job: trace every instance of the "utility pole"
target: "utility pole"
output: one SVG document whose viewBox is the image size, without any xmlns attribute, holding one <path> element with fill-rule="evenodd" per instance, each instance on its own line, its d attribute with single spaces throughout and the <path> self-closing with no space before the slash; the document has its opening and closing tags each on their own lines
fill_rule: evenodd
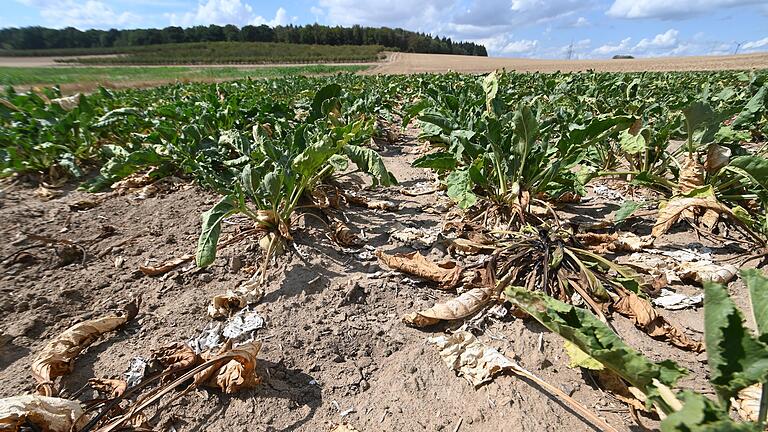
<svg viewBox="0 0 768 432">
<path fill-rule="evenodd" d="M 734 55 L 738 54 L 738 52 L 743 43 L 744 42 L 738 42 L 736 48 L 734 52 Z"/>
<path fill-rule="evenodd" d="M 571 60 L 573 56 L 573 52 L 574 44 L 573 40 L 572 40 L 569 46 L 567 53 L 567 59 L 570 60 Z"/>
</svg>

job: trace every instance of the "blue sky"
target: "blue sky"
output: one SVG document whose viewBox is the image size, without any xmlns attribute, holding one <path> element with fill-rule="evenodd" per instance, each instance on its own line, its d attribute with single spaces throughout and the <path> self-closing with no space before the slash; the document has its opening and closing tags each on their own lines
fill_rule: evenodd
<svg viewBox="0 0 768 432">
<path fill-rule="evenodd" d="M 419 1 L 385 0 L 370 1 L 354 0 L 1 0 L 5 4 L 0 20 L 0 27 L 39 25 L 58 28 L 69 26 L 80 28 L 138 28 L 174 25 L 186 26 L 202 24 L 263 24 L 272 25 L 319 23 L 333 25 L 395 26 L 451 37 L 455 40 L 469 40 L 483 43 L 493 56 L 548 58 L 566 58 L 571 51 L 573 58 L 606 58 L 616 54 L 646 56 L 732 54 L 740 43 L 739 52 L 768 51 L 768 0 L 609 0 L 593 1 L 567 0 L 423 0 Z"/>
</svg>

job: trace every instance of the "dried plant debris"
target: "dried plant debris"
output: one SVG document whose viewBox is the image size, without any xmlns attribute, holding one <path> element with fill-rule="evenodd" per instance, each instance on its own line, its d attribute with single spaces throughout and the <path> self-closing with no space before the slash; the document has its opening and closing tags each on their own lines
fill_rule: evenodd
<svg viewBox="0 0 768 432">
<path fill-rule="evenodd" d="M 402 226 L 397 228 L 390 233 L 390 238 L 416 249 L 426 249 L 431 247 L 439 239 L 439 229 L 435 228 L 424 228 L 404 227 Z"/>
<path fill-rule="evenodd" d="M 503 355 L 497 350 L 481 343 L 470 333 L 466 331 L 458 331 L 450 335 L 427 339 L 430 343 L 435 344 L 440 350 L 440 355 L 444 362 L 476 388 L 492 379 L 497 374 L 508 371 L 532 381 L 546 391 L 559 398 L 584 417 L 604 431 L 616 432 L 616 430 L 561 390 L 538 377 L 525 369 L 517 363 Z"/>
<path fill-rule="evenodd" d="M 762 390 L 763 384 L 754 384 L 739 391 L 737 398 L 732 398 L 732 402 L 739 414 L 742 418 L 752 422 L 757 422 L 762 394 Z"/>
<path fill-rule="evenodd" d="M 254 340 L 257 330 L 263 328 L 265 323 L 263 318 L 259 314 L 247 308 L 242 310 L 230 318 L 226 323 L 219 321 L 215 321 L 209 322 L 197 336 L 190 339 L 187 343 L 197 354 L 210 350 L 220 348 L 228 339 L 238 343 L 246 343 Z"/>
<path fill-rule="evenodd" d="M 249 305 L 257 303 L 263 297 L 264 293 L 263 289 L 260 284 L 255 284 L 256 286 L 245 284 L 233 291 L 228 290 L 224 295 L 216 295 L 212 298 L 207 310 L 210 317 L 215 319 L 226 318 L 231 316 L 245 307 Z"/>
<path fill-rule="evenodd" d="M 183 370 L 193 366 L 198 363 L 200 359 L 195 351 L 187 344 L 177 342 L 154 350 L 153 349 L 150 360 L 150 364 L 157 365 L 162 368 L 162 372 L 170 372 L 178 370 Z"/>
<path fill-rule="evenodd" d="M 418 252 L 391 255 L 381 251 L 377 251 L 376 255 L 384 264 L 393 269 L 412 275 L 420 277 L 439 284 L 440 288 L 445 289 L 450 289 L 456 286 L 460 280 L 462 275 L 462 267 L 453 261 L 448 260 L 438 263 L 429 260 Z"/>
<path fill-rule="evenodd" d="M 212 366 L 196 374 L 193 381 L 197 385 L 203 385 L 219 389 L 227 394 L 232 394 L 244 388 L 254 388 L 263 381 L 256 373 L 256 358 L 261 346 L 261 342 L 254 341 L 232 348 L 230 342 L 215 353 L 209 351 L 200 355 L 205 362 L 221 356 L 233 356 L 235 357 L 219 366 Z"/>
<path fill-rule="evenodd" d="M 607 234 L 587 232 L 582 234 L 577 234 L 576 238 L 595 252 L 600 253 L 613 253 L 638 252 L 653 245 L 653 238 L 647 237 L 641 237 L 633 233 L 628 232 Z"/>
<path fill-rule="evenodd" d="M 128 387 L 127 381 L 119 379 L 91 378 L 88 382 L 89 386 L 100 393 L 104 394 L 108 398 L 112 399 L 120 397 L 124 394 Z"/>
<path fill-rule="evenodd" d="M 677 293 L 666 289 L 662 289 L 660 295 L 653 300 L 653 305 L 669 310 L 680 310 L 692 307 L 700 306 L 703 302 L 704 297 L 703 293 L 701 293 L 691 296 L 686 295 L 681 293 Z"/>
<path fill-rule="evenodd" d="M 79 323 L 68 329 L 47 344 L 32 363 L 32 374 L 39 384 L 38 391 L 47 396 L 55 395 L 53 379 L 68 374 L 72 370 L 76 357 L 103 334 L 114 330 L 132 319 L 137 315 L 140 303 L 140 297 L 126 304 L 122 312 L 108 315 L 104 317 Z"/>
<path fill-rule="evenodd" d="M 195 258 L 195 254 L 188 254 L 183 256 L 166 262 L 158 266 L 149 266 L 145 265 L 139 266 L 139 270 L 145 275 L 150 276 L 158 276 L 167 273 L 171 271 L 180 265 L 189 262 Z"/>
<path fill-rule="evenodd" d="M 333 239 L 340 245 L 344 247 L 360 247 L 363 243 L 362 239 L 355 233 L 344 223 L 340 221 L 334 221 L 331 226 L 333 234 Z"/>
<path fill-rule="evenodd" d="M 21 395 L 0 400 L 0 430 L 12 432 L 33 431 L 58 432 L 69 432 L 84 427 L 88 420 L 84 415 L 84 410 L 79 402 L 61 398 L 38 395 Z"/>
<path fill-rule="evenodd" d="M 681 348 L 696 352 L 700 352 L 704 351 L 704 345 L 700 342 L 694 340 L 688 336 L 680 329 L 672 324 L 665 318 L 657 313 L 648 300 L 642 298 L 635 294 L 630 292 L 614 303 L 614 309 L 619 313 L 632 319 L 637 327 L 646 332 L 649 336 L 666 340 L 670 343 Z"/>
<path fill-rule="evenodd" d="M 491 381 L 494 376 L 502 371 L 512 369 L 516 364 L 496 350 L 483 344 L 467 331 L 459 331 L 451 335 L 429 338 L 428 341 L 440 348 L 440 356 L 447 365 L 474 386 L 478 387 L 487 382 Z"/>
<path fill-rule="evenodd" d="M 350 203 L 362 207 L 373 209 L 389 211 L 397 211 L 400 207 L 392 201 L 371 199 L 355 192 L 344 192 L 344 198 Z"/>
<path fill-rule="evenodd" d="M 347 423 L 342 423 L 332 430 L 331 432 L 359 432 L 358 429 Z"/>
<path fill-rule="evenodd" d="M 484 308 L 493 298 L 494 289 L 486 287 L 476 287 L 466 292 L 455 298 L 443 303 L 439 303 L 427 309 L 417 312 L 409 313 L 403 317 L 403 321 L 410 326 L 419 327 L 423 327 L 433 325 L 441 321 L 454 320 L 461 319 L 470 316 Z"/>
<path fill-rule="evenodd" d="M 655 276 L 663 275 L 670 283 L 678 281 L 701 285 L 709 281 L 719 283 L 727 283 L 734 279 L 738 270 L 735 266 L 728 264 L 719 264 L 714 262 L 711 250 L 706 248 L 697 249 L 665 250 L 651 249 L 645 249 L 643 253 L 635 253 L 619 259 L 620 262 L 641 270 Z"/>
</svg>

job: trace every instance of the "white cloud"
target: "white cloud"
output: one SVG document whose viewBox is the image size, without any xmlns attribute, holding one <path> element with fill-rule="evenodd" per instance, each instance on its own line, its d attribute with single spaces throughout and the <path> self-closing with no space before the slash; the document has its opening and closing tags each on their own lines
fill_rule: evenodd
<svg viewBox="0 0 768 432">
<path fill-rule="evenodd" d="M 572 24 L 572 27 L 576 27 L 577 28 L 590 26 L 591 24 L 587 18 L 582 16 L 578 17 L 576 21 Z"/>
<path fill-rule="evenodd" d="M 631 37 L 627 37 L 618 44 L 613 45 L 609 44 L 602 45 L 594 50 L 593 53 L 602 56 L 616 53 L 626 51 L 630 48 L 631 44 Z"/>
<path fill-rule="evenodd" d="M 657 18 L 661 19 L 686 18 L 719 9 L 736 7 L 755 4 L 760 4 L 765 2 L 765 0 L 690 0 L 686 1 L 676 0 L 615 0 L 606 13 L 609 17 L 635 19 L 646 18 Z"/>
<path fill-rule="evenodd" d="M 656 35 L 654 38 L 650 39 L 644 38 L 638 42 L 634 49 L 637 50 L 645 50 L 661 48 L 672 48 L 678 46 L 678 38 L 679 32 L 674 29 L 670 29 L 664 33 Z"/>
<path fill-rule="evenodd" d="M 411 30 L 432 31 L 449 16 L 457 0 L 425 0 L 416 4 L 399 0 L 381 0 L 374 2 L 364 2 L 356 0 L 319 0 L 318 5 L 324 13 L 328 24 L 349 26 L 356 24 L 371 26 L 405 27 Z"/>
<path fill-rule="evenodd" d="M 169 14 L 171 25 L 187 26 L 198 25 L 207 25 L 211 24 L 224 25 L 231 24 L 239 26 L 249 25 L 261 25 L 265 24 L 273 27 L 279 25 L 286 25 L 291 21 L 286 10 L 281 7 L 277 9 L 274 18 L 270 19 L 255 14 L 252 6 L 239 0 L 207 0 L 207 2 L 198 4 L 196 10 L 180 14 Z"/>
<path fill-rule="evenodd" d="M 768 37 L 762 39 L 748 42 L 744 43 L 741 47 L 741 52 L 752 52 L 768 50 Z"/>
<path fill-rule="evenodd" d="M 83 29 L 88 28 L 122 28 L 135 25 L 142 21 L 140 16 L 127 12 L 118 12 L 102 1 L 98 0 L 77 1 L 73 0 L 17 0 L 23 4 L 38 9 L 41 17 L 50 25 L 58 28 L 70 26 Z"/>
<path fill-rule="evenodd" d="M 499 34 L 491 37 L 471 40 L 485 46 L 491 56 L 508 56 L 527 57 L 533 55 L 541 43 L 537 40 L 524 39 L 514 40 L 511 34 Z"/>
</svg>

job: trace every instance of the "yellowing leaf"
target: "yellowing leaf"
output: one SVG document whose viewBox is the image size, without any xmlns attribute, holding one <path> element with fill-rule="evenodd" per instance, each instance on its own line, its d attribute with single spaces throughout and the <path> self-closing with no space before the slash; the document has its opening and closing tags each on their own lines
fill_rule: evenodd
<svg viewBox="0 0 768 432">
<path fill-rule="evenodd" d="M 604 370 L 604 365 L 587 354 L 570 341 L 566 340 L 564 342 L 564 348 L 570 360 L 568 366 L 571 368 L 579 367 L 592 370 Z"/>
</svg>

